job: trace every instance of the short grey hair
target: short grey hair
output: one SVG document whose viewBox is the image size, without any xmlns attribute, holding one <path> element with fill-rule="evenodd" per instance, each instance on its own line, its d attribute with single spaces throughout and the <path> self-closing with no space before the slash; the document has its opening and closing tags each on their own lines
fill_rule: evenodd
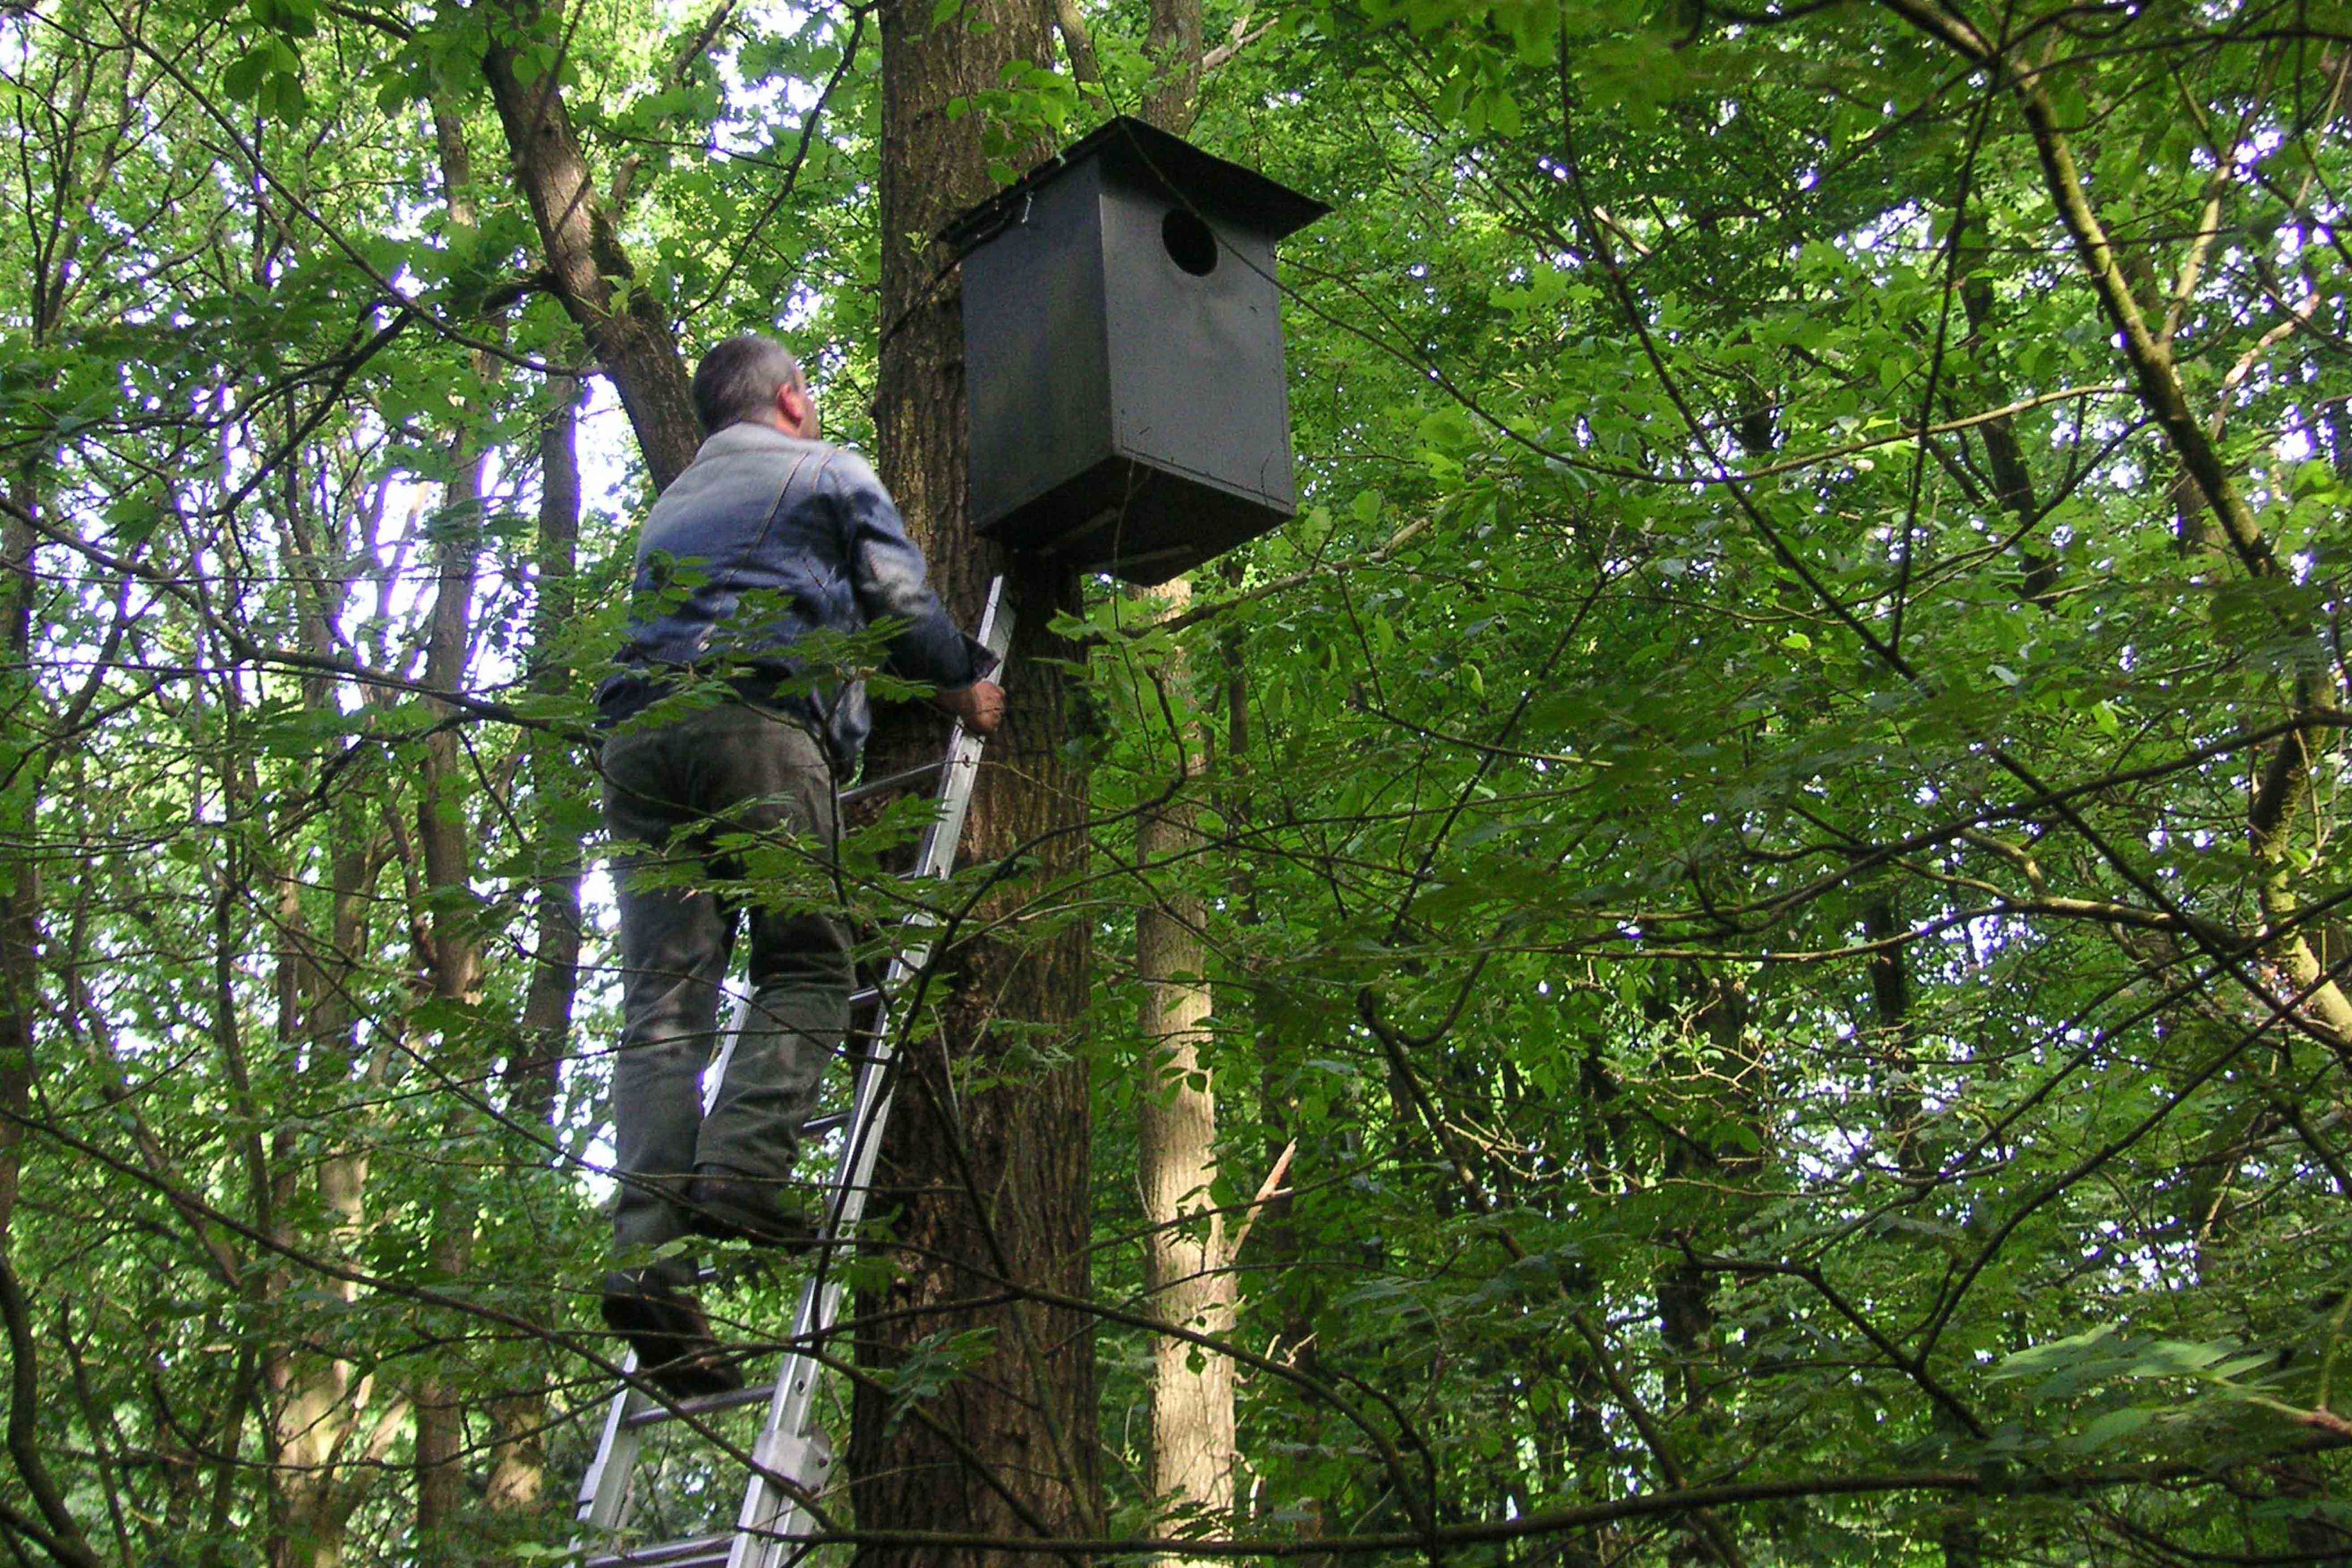
<svg viewBox="0 0 2352 1568">
<path fill-rule="evenodd" d="M 744 333 L 721 342 L 702 359 L 693 377 L 691 390 L 697 415 L 706 436 L 736 423 L 766 418 L 775 409 L 778 393 L 786 386 L 806 388 L 800 361 L 783 344 L 761 334 Z"/>
</svg>

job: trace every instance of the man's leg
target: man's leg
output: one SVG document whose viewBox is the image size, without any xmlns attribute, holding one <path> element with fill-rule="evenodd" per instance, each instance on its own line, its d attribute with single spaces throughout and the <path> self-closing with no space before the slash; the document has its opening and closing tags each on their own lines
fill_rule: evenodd
<svg viewBox="0 0 2352 1568">
<path fill-rule="evenodd" d="M 614 1215 L 616 1250 L 639 1254 L 682 1237 L 687 1227 L 678 1205 L 691 1178 L 701 1109 L 699 1078 L 712 1049 L 733 924 L 716 894 L 703 887 L 645 885 L 640 873 L 675 865 L 702 873 L 692 849 L 691 741 L 672 727 L 618 735 L 604 747 L 605 822 L 614 839 L 654 847 L 614 860 L 625 1020 L 612 1082 L 619 1191 Z M 683 1291 L 695 1282 L 691 1259 L 673 1257 L 616 1269 L 604 1281 L 603 1310 L 607 1322 L 624 1334 L 657 1383 L 675 1396 L 688 1397 L 741 1386 L 741 1375 L 713 1341 L 698 1307 Z"/>
<path fill-rule="evenodd" d="M 733 923 L 715 894 L 705 889 L 630 886 L 635 872 L 662 863 L 656 857 L 634 857 L 615 862 L 623 988 L 623 1030 L 613 1078 L 616 1173 L 622 1184 L 614 1213 L 616 1245 L 625 1250 L 656 1247 L 686 1233 L 677 1204 L 694 1171 L 702 1119 L 700 1078 L 715 1048 Z"/>
<path fill-rule="evenodd" d="M 805 1223 L 782 1197 L 804 1121 L 814 1112 L 824 1072 L 847 1034 L 852 973 L 845 926 L 833 908 L 832 861 L 835 838 L 835 801 L 830 766 L 819 743 L 802 727 L 748 708 L 737 709 L 728 739 L 728 785 L 743 803 L 725 815 L 729 830 L 754 832 L 795 852 L 790 866 L 796 887 L 781 905 L 752 900 L 749 911 L 751 1005 L 715 1105 L 703 1121 L 696 1152 L 698 1172 L 728 1180 L 698 1182 L 696 1198 L 711 1220 L 706 1231 L 787 1244 L 805 1233 Z"/>
<path fill-rule="evenodd" d="M 613 838 L 649 847 L 614 859 L 624 1019 L 613 1084 L 619 1200 L 615 1211 L 615 1241 L 623 1250 L 656 1247 L 686 1233 L 675 1204 L 691 1177 L 701 1116 L 700 1076 L 714 1048 L 734 921 L 718 896 L 705 885 L 662 885 L 646 875 L 672 868 L 703 881 L 705 872 L 690 831 L 699 816 L 690 757 L 698 751 L 695 719 L 675 726 L 618 735 L 604 747 L 606 826 Z"/>
<path fill-rule="evenodd" d="M 829 915 L 755 910 L 751 917 L 753 991 L 745 1024 L 717 1103 L 704 1123 L 697 1151 L 698 1166 L 719 1166 L 743 1173 L 780 1178 L 789 1175 L 804 1121 L 814 1113 L 825 1068 L 840 1052 L 848 1029 L 852 972 L 844 924 Z"/>
</svg>

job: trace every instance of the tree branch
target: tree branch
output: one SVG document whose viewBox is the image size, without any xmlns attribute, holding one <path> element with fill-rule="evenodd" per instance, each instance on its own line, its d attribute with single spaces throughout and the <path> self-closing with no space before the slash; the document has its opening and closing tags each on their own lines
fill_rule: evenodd
<svg viewBox="0 0 2352 1568">
<path fill-rule="evenodd" d="M 5 1253 L 0 1253 L 0 1321 L 4 1321 L 10 1348 L 11 1384 L 6 1440 L 10 1455 L 50 1532 L 40 1539 L 44 1549 L 70 1568 L 100 1568 L 100 1563 L 46 1466 L 37 1428 L 40 1398 L 35 1344 L 26 1304 L 16 1275 Z"/>
</svg>

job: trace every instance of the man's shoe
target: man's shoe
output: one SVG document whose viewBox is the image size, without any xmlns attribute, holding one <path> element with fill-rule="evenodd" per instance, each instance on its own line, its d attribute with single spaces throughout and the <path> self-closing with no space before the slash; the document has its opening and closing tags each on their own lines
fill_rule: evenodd
<svg viewBox="0 0 2352 1568">
<path fill-rule="evenodd" d="M 699 1166 L 681 1205 L 688 1226 L 697 1235 L 721 1240 L 740 1240 L 753 1246 L 798 1252 L 810 1249 L 816 1240 L 815 1229 L 803 1214 L 784 1208 L 777 1199 L 782 1182 L 750 1176 L 721 1167 Z"/>
<path fill-rule="evenodd" d="M 638 1370 L 671 1398 L 684 1400 L 732 1392 L 745 1385 L 737 1360 L 713 1338 L 702 1310 L 692 1298 L 677 1292 L 645 1268 L 614 1270 L 605 1278 L 601 1305 L 604 1321 L 625 1339 L 637 1358 Z"/>
</svg>

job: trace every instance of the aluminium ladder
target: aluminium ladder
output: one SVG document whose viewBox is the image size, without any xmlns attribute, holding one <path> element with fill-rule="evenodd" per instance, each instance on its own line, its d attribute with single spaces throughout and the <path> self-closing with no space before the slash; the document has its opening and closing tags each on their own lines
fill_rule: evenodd
<svg viewBox="0 0 2352 1568">
<path fill-rule="evenodd" d="M 835 1263 L 861 1224 L 893 1093 L 894 1030 L 908 984 L 924 972 L 937 915 L 919 907 L 899 921 L 906 934 L 877 986 L 853 994 L 853 1008 L 871 1007 L 872 1023 L 848 1037 L 861 1043 L 849 1111 L 814 1119 L 803 1128 L 811 1136 L 843 1129 L 845 1135 L 827 1188 L 811 1274 L 802 1289 L 791 1338 L 776 1378 L 726 1394 L 665 1403 L 629 1382 L 610 1404 L 598 1449 L 583 1478 L 575 1515 L 587 1538 L 574 1545 L 582 1568 L 782 1568 L 800 1555 L 790 1537 L 805 1527 L 801 1498 L 821 1493 L 835 1461 L 830 1444 L 813 1420 L 821 1364 L 815 1352 L 837 1321 L 844 1290 Z M 638 1451 L 650 1428 L 685 1417 L 708 1415 L 764 1400 L 768 1405 L 735 1529 L 725 1533 L 615 1549 L 593 1544 L 622 1526 L 627 1515 Z M 940 759 L 841 792 L 843 805 L 939 777 L 937 815 L 921 837 L 910 879 L 944 879 L 954 869 L 982 742 L 958 721 Z M 991 584 L 977 640 L 997 656 L 999 681 L 1011 640 L 1012 615 L 1002 575 Z M 739 997 L 725 1046 L 709 1077 L 705 1110 L 714 1099 L 750 1005 Z M 623 1363 L 625 1373 L 636 1371 L 633 1354 Z"/>
</svg>

